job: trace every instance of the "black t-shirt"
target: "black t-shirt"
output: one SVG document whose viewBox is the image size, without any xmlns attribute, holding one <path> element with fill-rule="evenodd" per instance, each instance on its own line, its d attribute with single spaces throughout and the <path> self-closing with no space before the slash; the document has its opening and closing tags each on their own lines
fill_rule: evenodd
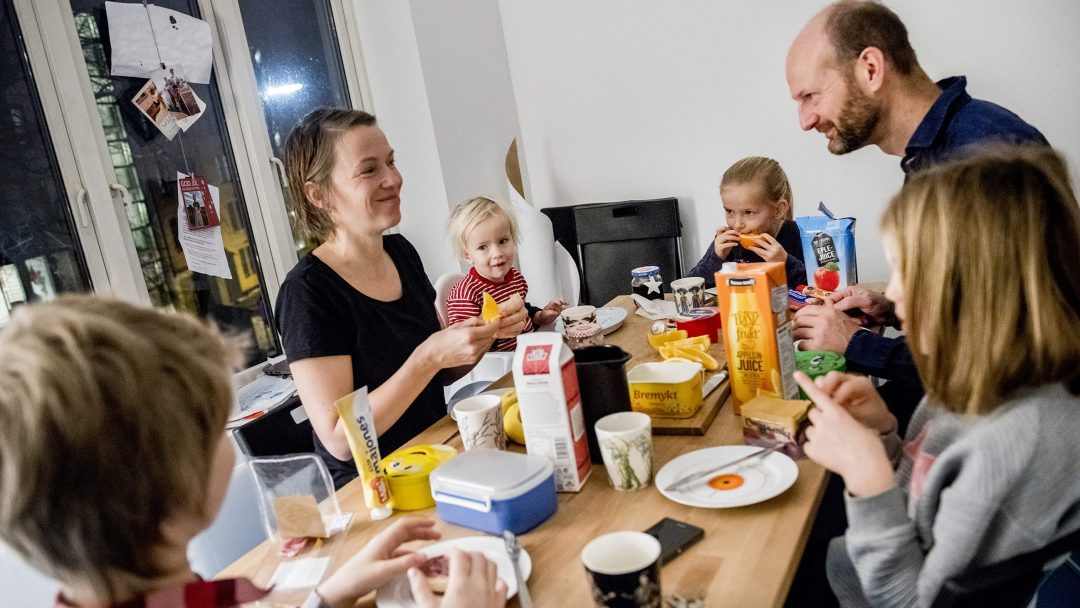
<svg viewBox="0 0 1080 608">
<path fill-rule="evenodd" d="M 287 357 L 290 362 L 316 357 L 346 355 L 351 356 L 354 390 L 366 385 L 370 391 L 377 388 L 399 369 L 417 346 L 441 328 L 434 305 L 435 292 L 412 245 L 402 235 L 385 235 L 382 244 L 396 266 L 402 286 L 402 297 L 393 303 L 376 300 L 359 292 L 315 255 L 307 255 L 291 270 L 282 285 L 277 301 L 277 318 Z M 379 437 L 380 452 L 384 456 L 395 450 L 446 414 L 441 378 L 438 374 L 425 388 L 396 423 Z M 315 436 L 316 451 L 325 461 L 338 488 L 358 474 L 353 461 L 340 461 L 330 454 Z"/>
</svg>

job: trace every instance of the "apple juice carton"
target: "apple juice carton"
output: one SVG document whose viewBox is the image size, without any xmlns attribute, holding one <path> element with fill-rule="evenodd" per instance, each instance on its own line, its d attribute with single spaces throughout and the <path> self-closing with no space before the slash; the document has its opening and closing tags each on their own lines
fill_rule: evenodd
<svg viewBox="0 0 1080 608">
<path fill-rule="evenodd" d="M 818 208 L 824 215 L 816 216 L 802 216 L 795 218 L 800 232 L 808 281 L 814 286 L 825 291 L 835 291 L 857 283 L 857 265 L 854 234 L 855 218 L 836 218 L 822 202 Z"/>
<path fill-rule="evenodd" d="M 553 332 L 538 332 L 519 335 L 513 363 L 513 374 L 528 453 L 548 458 L 554 465 L 557 491 L 577 492 L 583 487 L 590 473 L 591 465 L 575 363 L 572 352 L 564 343 L 560 334 Z"/>
<path fill-rule="evenodd" d="M 734 413 L 739 416 L 742 404 L 760 395 L 793 400 L 797 395 L 797 386 L 793 378 L 795 363 L 791 321 L 788 306 L 788 292 L 784 262 L 741 264 L 727 263 L 716 273 L 717 301 L 722 317 L 722 330 L 730 378 Z"/>
</svg>

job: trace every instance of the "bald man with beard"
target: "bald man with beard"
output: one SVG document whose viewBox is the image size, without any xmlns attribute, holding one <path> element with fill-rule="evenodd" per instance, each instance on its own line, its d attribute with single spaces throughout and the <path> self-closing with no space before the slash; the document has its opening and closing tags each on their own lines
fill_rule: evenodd
<svg viewBox="0 0 1080 608">
<path fill-rule="evenodd" d="M 993 103 L 972 98 L 966 91 L 966 77 L 957 75 L 934 83 L 919 64 L 908 39 L 906 27 L 890 9 L 876 2 L 843 1 L 830 5 L 810 20 L 793 42 L 788 53 L 786 70 L 791 96 L 797 104 L 800 128 L 821 132 L 827 139 L 828 151 L 840 156 L 872 144 L 892 156 L 901 157 L 900 167 L 908 175 L 957 156 L 974 153 L 984 145 L 1049 145 L 1041 133 L 1015 114 Z M 904 339 L 887 338 L 872 331 L 860 331 L 897 325 L 891 303 L 881 294 L 855 286 L 835 293 L 830 306 L 807 307 L 796 313 L 794 336 L 805 350 L 827 350 L 845 355 L 849 370 L 903 383 L 883 389 L 883 394 L 904 423 L 923 391 Z M 861 313 L 857 318 L 844 313 L 855 309 Z"/>
<path fill-rule="evenodd" d="M 886 154 L 901 158 L 900 167 L 907 176 L 954 157 L 975 153 L 984 145 L 1049 145 L 1040 132 L 1011 111 L 990 102 L 974 99 L 966 91 L 966 77 L 956 76 L 935 82 L 920 66 L 902 21 L 888 8 L 876 2 L 847 0 L 831 4 L 811 19 L 795 38 L 787 55 L 786 74 L 791 96 L 797 105 L 800 128 L 825 135 L 829 152 L 839 156 L 873 144 Z M 849 370 L 889 380 L 878 390 L 897 418 L 901 437 L 924 391 L 904 338 L 888 338 L 875 331 L 887 326 L 899 328 L 892 305 L 883 295 L 854 285 L 832 295 L 831 306 L 806 307 L 796 313 L 794 335 L 804 350 L 825 350 L 844 354 Z M 825 552 L 831 538 L 842 535 L 847 526 L 841 479 L 834 476 L 823 500 L 789 596 L 788 606 L 805 605 L 821 606 L 836 605 L 824 573 Z M 858 311 L 854 317 L 845 311 Z"/>
</svg>

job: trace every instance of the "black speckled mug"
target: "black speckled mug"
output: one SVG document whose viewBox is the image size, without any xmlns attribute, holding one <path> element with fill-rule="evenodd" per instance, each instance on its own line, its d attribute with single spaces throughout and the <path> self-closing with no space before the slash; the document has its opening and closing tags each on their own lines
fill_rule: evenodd
<svg viewBox="0 0 1080 608">
<path fill-rule="evenodd" d="M 662 604 L 659 562 L 661 547 L 656 538 L 643 532 L 619 531 L 602 535 L 589 542 L 581 552 L 581 559 L 590 578 L 591 591 L 595 606 L 610 608 L 659 608 Z"/>
</svg>

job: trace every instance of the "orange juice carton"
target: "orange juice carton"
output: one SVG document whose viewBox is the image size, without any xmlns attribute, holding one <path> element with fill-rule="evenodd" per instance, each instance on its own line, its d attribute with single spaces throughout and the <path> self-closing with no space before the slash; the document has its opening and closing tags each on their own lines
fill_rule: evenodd
<svg viewBox="0 0 1080 608">
<path fill-rule="evenodd" d="M 734 413 L 739 416 L 742 404 L 760 395 L 790 400 L 796 397 L 798 388 L 792 376 L 795 366 L 791 319 L 788 307 L 788 292 L 784 264 L 779 262 L 743 264 L 726 263 L 715 275 L 717 290 L 717 299 L 722 318 L 725 351 L 729 367 Z"/>
<path fill-rule="evenodd" d="M 771 397 L 760 396 L 742 404 L 741 411 L 744 444 L 765 447 L 780 446 L 780 451 L 795 460 L 805 456 L 802 447 L 806 428 L 809 426 L 808 413 L 813 404 L 807 400 L 784 400 Z"/>
<path fill-rule="evenodd" d="M 513 367 L 514 383 L 519 405 L 527 453 L 548 458 L 554 466 L 557 491 L 577 492 L 583 487 L 590 473 L 591 465 L 575 362 L 571 349 L 565 345 L 560 334 L 553 332 L 538 332 L 518 335 Z"/>
</svg>

